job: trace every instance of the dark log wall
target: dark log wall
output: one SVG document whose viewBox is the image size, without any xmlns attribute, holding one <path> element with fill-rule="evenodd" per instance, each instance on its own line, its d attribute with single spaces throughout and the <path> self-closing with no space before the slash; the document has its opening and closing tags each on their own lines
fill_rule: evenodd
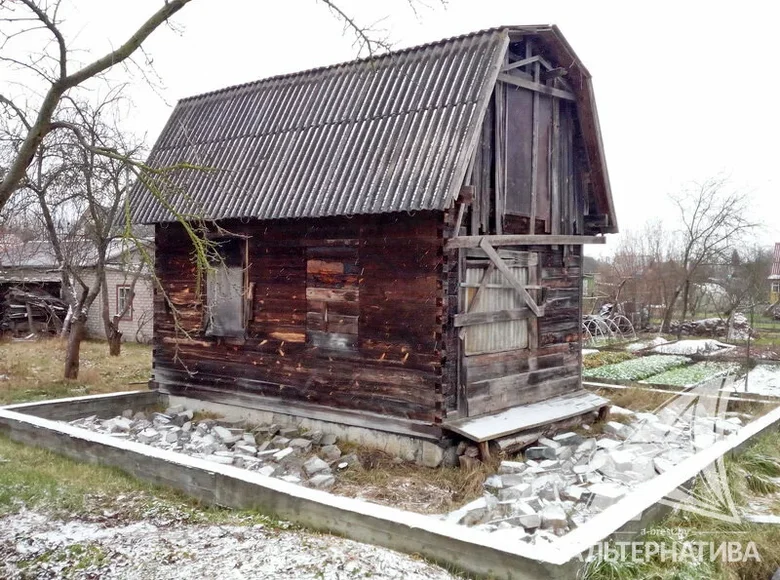
<svg viewBox="0 0 780 580">
<path fill-rule="evenodd" d="M 365 217 L 220 224 L 228 231 L 248 236 L 249 280 L 254 286 L 252 314 L 244 344 L 203 337 L 201 330 L 203 292 L 196 292 L 196 269 L 191 260 L 191 245 L 180 225 L 157 226 L 156 272 L 171 304 L 160 291 L 155 298 L 154 378 L 165 391 L 218 400 L 237 394 L 250 401 L 253 396 L 366 412 L 430 424 L 440 423 L 443 414 L 442 373 L 442 280 L 443 256 L 442 213 L 426 213 Z M 328 343 L 329 334 L 348 337 L 345 341 Z M 331 314 L 328 325 L 323 327 L 325 303 Z"/>
</svg>

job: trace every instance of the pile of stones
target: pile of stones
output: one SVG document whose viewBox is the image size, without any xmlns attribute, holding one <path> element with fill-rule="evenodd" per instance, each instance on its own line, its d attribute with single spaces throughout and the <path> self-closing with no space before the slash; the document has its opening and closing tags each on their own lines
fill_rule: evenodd
<svg viewBox="0 0 780 580">
<path fill-rule="evenodd" d="M 482 497 L 444 516 L 444 520 L 493 532 L 501 532 L 529 543 L 551 542 L 617 502 L 637 485 L 666 471 L 718 440 L 739 430 L 742 420 L 737 414 L 729 414 L 725 417 L 698 417 L 666 408 L 657 413 L 637 413 L 614 406 L 611 412 L 623 420 L 604 423 L 599 437 L 570 432 L 540 439 L 515 461 L 502 461 L 497 474 L 488 477 L 484 484 L 485 493 Z"/>
<path fill-rule="evenodd" d="M 185 454 L 221 464 L 247 469 L 268 476 L 321 489 L 327 489 L 335 485 L 335 474 L 357 464 L 359 459 L 353 454 L 343 455 L 334 435 L 318 431 L 300 432 L 298 428 L 278 425 L 262 425 L 251 430 L 243 429 L 243 422 L 226 419 L 193 420 L 193 411 L 180 406 L 167 408 L 164 413 L 156 412 L 148 414 L 127 409 L 121 416 L 105 419 L 92 416 L 73 420 L 70 424 L 115 437 Z"/>
</svg>

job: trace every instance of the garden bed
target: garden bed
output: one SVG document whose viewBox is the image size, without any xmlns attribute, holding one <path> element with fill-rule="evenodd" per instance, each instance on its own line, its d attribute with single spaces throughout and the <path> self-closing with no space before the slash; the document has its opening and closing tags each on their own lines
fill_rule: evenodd
<svg viewBox="0 0 780 580">
<path fill-rule="evenodd" d="M 679 356 L 652 355 L 584 370 L 582 378 L 619 382 L 637 382 L 647 378 L 675 368 L 687 365 L 692 362 L 690 358 Z"/>
<path fill-rule="evenodd" d="M 685 366 L 677 367 L 649 377 L 639 382 L 643 384 L 689 388 L 710 380 L 730 373 L 733 374 L 739 370 L 739 365 L 734 363 L 712 362 L 707 361 Z"/>
</svg>

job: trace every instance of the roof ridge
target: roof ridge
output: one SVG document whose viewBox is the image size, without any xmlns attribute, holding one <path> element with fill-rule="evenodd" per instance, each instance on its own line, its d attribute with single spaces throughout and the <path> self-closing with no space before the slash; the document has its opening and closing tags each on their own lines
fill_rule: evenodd
<svg viewBox="0 0 780 580">
<path fill-rule="evenodd" d="M 224 93 L 267 82 L 310 75 L 330 70 L 359 65 L 373 61 L 377 62 L 399 55 L 405 54 L 480 36 L 484 36 L 511 29 L 525 29 L 548 28 L 550 25 L 529 26 L 498 26 L 442 39 L 422 44 L 385 52 L 381 54 L 351 60 L 287 73 L 283 73 L 217 89 L 179 99 L 178 103 L 180 104 Z"/>
</svg>

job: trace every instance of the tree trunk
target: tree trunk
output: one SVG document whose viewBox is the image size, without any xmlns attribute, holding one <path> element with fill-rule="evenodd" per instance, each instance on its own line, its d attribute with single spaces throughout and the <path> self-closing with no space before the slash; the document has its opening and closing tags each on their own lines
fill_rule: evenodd
<svg viewBox="0 0 780 580">
<path fill-rule="evenodd" d="M 678 327 L 677 335 L 677 339 L 680 340 L 682 331 L 682 326 L 687 316 L 688 310 L 690 290 L 690 283 L 687 279 L 684 284 L 683 291 L 683 308 L 680 323 Z"/>
<path fill-rule="evenodd" d="M 110 356 L 119 356 L 121 353 L 121 340 L 123 333 L 118 328 L 118 321 L 109 325 L 109 331 L 107 335 Z"/>
<path fill-rule="evenodd" d="M 83 339 L 85 331 L 86 318 L 80 315 L 73 318 L 71 325 L 67 348 L 64 375 L 64 379 L 77 379 L 79 371 L 80 351 L 80 345 Z"/>
<path fill-rule="evenodd" d="M 661 328 L 661 332 L 665 333 L 669 333 L 669 329 L 671 324 L 675 305 L 681 291 L 681 288 L 677 287 L 675 290 L 667 306 Z"/>
</svg>

